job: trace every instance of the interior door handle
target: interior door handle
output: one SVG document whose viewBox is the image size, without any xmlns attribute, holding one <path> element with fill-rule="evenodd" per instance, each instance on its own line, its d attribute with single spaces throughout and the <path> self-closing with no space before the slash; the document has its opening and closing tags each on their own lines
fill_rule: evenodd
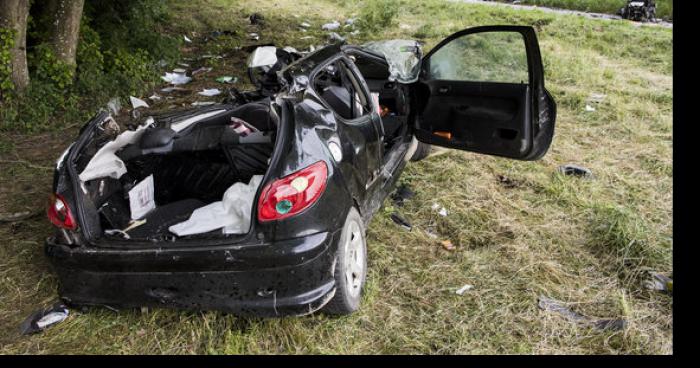
<svg viewBox="0 0 700 368">
<path fill-rule="evenodd" d="M 451 89 L 450 86 L 441 86 L 440 88 L 439 86 L 438 92 L 442 94 L 448 93 Z"/>
</svg>

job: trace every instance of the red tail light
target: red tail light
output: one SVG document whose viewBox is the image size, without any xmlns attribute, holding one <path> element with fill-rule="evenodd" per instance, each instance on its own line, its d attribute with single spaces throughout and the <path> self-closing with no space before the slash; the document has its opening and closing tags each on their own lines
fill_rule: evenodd
<svg viewBox="0 0 700 368">
<path fill-rule="evenodd" d="M 258 204 L 258 219 L 262 222 L 283 219 L 292 216 L 301 212 L 314 203 L 321 195 L 325 189 L 327 177 L 327 167 L 324 161 L 320 161 L 285 177 L 279 179 L 269 184 L 263 188 Z"/>
<path fill-rule="evenodd" d="M 57 194 L 51 194 L 49 200 L 49 205 L 47 211 L 47 215 L 52 224 L 58 227 L 71 230 L 76 229 L 77 225 L 71 211 L 65 198 Z"/>
</svg>

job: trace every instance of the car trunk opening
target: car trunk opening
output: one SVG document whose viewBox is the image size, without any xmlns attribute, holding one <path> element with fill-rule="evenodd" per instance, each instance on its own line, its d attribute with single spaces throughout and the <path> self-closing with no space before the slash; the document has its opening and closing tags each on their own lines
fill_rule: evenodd
<svg viewBox="0 0 700 368">
<path fill-rule="evenodd" d="M 100 241 L 174 241 L 188 239 L 223 239 L 239 237 L 249 232 L 251 219 L 255 214 L 255 200 L 261 182 L 268 169 L 280 119 L 268 99 L 237 106 L 219 105 L 197 110 L 150 117 L 140 126 L 119 133 L 118 125 L 110 119 L 95 127 L 93 138 L 84 145 L 76 163 L 76 170 L 82 193 L 82 210 L 83 222 Z"/>
</svg>

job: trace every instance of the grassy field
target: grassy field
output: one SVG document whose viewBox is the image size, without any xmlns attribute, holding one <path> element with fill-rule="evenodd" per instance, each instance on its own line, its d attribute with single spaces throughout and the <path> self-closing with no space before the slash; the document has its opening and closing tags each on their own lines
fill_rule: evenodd
<svg viewBox="0 0 700 368">
<path fill-rule="evenodd" d="M 0 223 L 0 331 L 0 353 L 228 354 L 264 353 L 609 354 L 670 354 L 672 350 L 672 297 L 642 287 L 648 270 L 672 274 L 672 102 L 672 30 L 570 16 L 433 0 L 400 1 L 383 30 L 348 35 L 351 43 L 384 38 L 416 38 L 426 42 L 426 51 L 450 33 L 472 26 L 488 24 L 525 24 L 537 27 L 545 65 L 547 86 L 557 101 L 559 110 L 555 139 L 547 156 L 538 162 L 520 162 L 450 150 L 409 166 L 400 180 L 415 189 L 416 197 L 398 210 L 415 225 L 413 232 L 404 231 L 390 221 L 391 203 L 375 217 L 368 230 L 369 272 L 362 309 L 354 315 L 336 318 L 320 314 L 298 318 L 268 319 L 241 318 L 216 312 L 188 312 L 158 309 L 113 311 L 101 308 L 74 310 L 68 320 L 34 336 L 18 336 L 18 324 L 36 308 L 50 303 L 57 296 L 57 282 L 43 254 L 43 241 L 52 231 L 42 212 L 51 187 L 53 162 L 76 135 L 80 123 L 40 135 L 4 134 L 0 140 L 0 215 L 28 210 L 35 216 L 20 222 Z M 349 17 L 382 18 L 383 3 L 341 2 L 314 0 L 278 0 L 271 4 L 253 1 L 198 0 L 172 2 L 171 33 L 186 33 L 196 41 L 183 49 L 184 56 L 228 53 L 227 57 L 205 61 L 215 69 L 188 87 L 214 86 L 213 78 L 225 74 L 245 77 L 242 67 L 246 55 L 231 51 L 236 46 L 249 44 L 247 32 L 259 32 L 261 41 L 303 48 L 326 41 L 320 24 Z M 629 324 L 621 331 L 602 331 L 572 323 L 557 314 L 538 309 L 538 298 L 542 295 L 564 301 L 575 311 L 596 318 L 625 318 Z M 558 175 L 555 168 L 570 162 L 589 167 L 596 177 L 591 180 Z M 429 227 L 457 246 L 451 252 L 423 232 Z M 238 33 L 204 43 L 201 38 L 213 30 L 232 30 Z M 254 11 L 266 16 L 262 29 L 248 24 L 247 16 Z M 436 202 L 448 209 L 448 217 L 439 217 L 430 207 Z M 474 286 L 462 296 L 454 292 L 466 283 Z M 303 20 L 313 25 L 306 33 L 297 26 Z M 600 102 L 590 101 L 592 94 L 605 95 Z"/>
<path fill-rule="evenodd" d="M 522 0 L 521 3 L 548 7 L 567 9 L 614 14 L 628 2 L 625 0 Z M 665 19 L 672 19 L 673 15 L 673 0 L 657 0 L 657 17 Z"/>
</svg>

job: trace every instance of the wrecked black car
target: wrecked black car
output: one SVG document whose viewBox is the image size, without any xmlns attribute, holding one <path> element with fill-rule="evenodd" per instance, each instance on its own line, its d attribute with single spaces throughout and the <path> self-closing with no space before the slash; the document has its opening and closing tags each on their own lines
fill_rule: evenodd
<svg viewBox="0 0 700 368">
<path fill-rule="evenodd" d="M 654 0 L 628 0 L 627 4 L 624 7 L 620 9 L 618 13 L 622 18 L 637 21 L 654 21 L 656 17 L 656 5 Z"/>
<path fill-rule="evenodd" d="M 93 118 L 57 162 L 48 217 L 58 231 L 46 241 L 45 251 L 60 279 L 60 296 L 70 305 L 99 305 L 114 308 L 161 306 L 189 309 L 209 309 L 260 316 L 304 315 L 322 309 L 331 314 L 348 314 L 358 309 L 367 271 L 365 228 L 393 188 L 408 161 L 425 157 L 431 145 L 523 160 L 537 160 L 547 152 L 553 137 L 557 106 L 544 85 L 543 68 L 535 30 L 524 26 L 487 26 L 463 30 L 448 37 L 424 56 L 418 42 L 406 40 L 378 41 L 359 46 L 334 43 L 302 56 L 294 50 L 260 46 L 250 57 L 251 78 L 259 90 L 244 92 L 233 90 L 224 103 L 178 112 L 147 116 L 123 129 L 106 111 Z"/>
</svg>

